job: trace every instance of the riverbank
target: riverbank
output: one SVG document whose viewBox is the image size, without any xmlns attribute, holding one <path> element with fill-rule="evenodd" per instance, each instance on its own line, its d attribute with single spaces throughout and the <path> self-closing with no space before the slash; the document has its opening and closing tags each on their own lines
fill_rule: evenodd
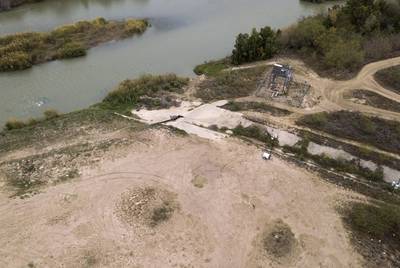
<svg viewBox="0 0 400 268">
<path fill-rule="evenodd" d="M 253 104 L 245 103 L 239 106 L 240 114 L 216 107 L 207 111 L 211 104 L 189 108 L 188 114 L 167 126 L 160 124 L 148 125 L 139 121 L 139 116 L 163 114 L 169 119 L 167 111 L 174 115 L 184 107 L 177 107 L 180 101 L 198 100 L 196 96 L 215 99 L 226 97 L 224 92 L 211 95 L 209 90 L 239 86 L 246 82 L 248 86 L 245 92 L 230 96 L 236 106 L 245 98 L 243 94 L 252 95 L 251 85 L 255 86 L 257 81 L 268 68 L 262 68 L 238 70 L 235 74 L 227 74 L 224 84 L 216 83 L 215 78 L 198 78 L 189 82 L 173 75 L 144 77 L 138 80 L 127 80 L 108 95 L 103 102 L 86 109 L 40 121 L 33 125 L 0 133 L 0 174 L 5 196 L 0 195 L 0 199 L 15 203 L 31 204 L 64 191 L 83 197 L 87 194 L 72 189 L 88 189 L 98 202 L 113 215 L 120 215 L 120 209 L 114 214 L 122 188 L 126 189 L 127 181 L 134 182 L 137 188 L 149 186 L 165 191 L 170 183 L 179 181 L 182 188 L 173 187 L 179 197 L 167 206 L 167 215 L 157 217 L 162 222 L 150 228 L 159 232 L 171 225 L 183 228 L 188 225 L 177 224 L 176 219 L 185 214 L 174 205 L 178 199 L 184 210 L 186 191 L 206 193 L 218 186 L 225 173 L 234 168 L 236 172 L 227 174 L 232 188 L 232 177 L 239 170 L 246 172 L 244 186 L 255 180 L 255 189 L 260 189 L 260 181 L 273 180 L 275 185 L 283 188 L 292 209 L 287 213 L 302 215 L 289 200 L 298 195 L 307 209 L 314 208 L 315 198 L 321 198 L 322 185 L 328 187 L 323 196 L 324 201 L 327 194 L 335 194 L 335 206 L 325 208 L 324 219 L 327 211 L 331 211 L 337 220 L 336 231 L 340 234 L 345 234 L 336 205 L 344 210 L 343 214 L 350 229 L 363 227 L 369 220 L 351 221 L 361 215 L 369 215 L 369 207 L 349 206 L 342 200 L 357 200 L 367 198 L 390 204 L 396 209 L 400 199 L 397 193 L 391 191 L 387 185 L 380 182 L 371 182 L 357 174 L 349 175 L 350 169 L 336 170 L 336 166 L 325 166 L 318 162 L 310 162 L 308 158 L 281 151 L 279 147 L 274 148 L 272 161 L 266 162 L 260 158 L 265 146 L 278 145 L 271 140 L 277 133 L 279 141 L 297 146 L 283 128 L 272 129 L 267 123 L 258 123 L 262 128 L 235 127 L 234 121 L 241 117 L 241 121 L 248 122 L 241 114 L 257 114 L 273 120 L 287 120 L 293 113 L 274 110 L 275 103 Z M 48 229 L 73 225 L 76 209 L 71 207 L 60 215 L 45 213 L 49 225 L 34 235 L 44 237 Z M 52 241 L 53 258 L 49 259 L 46 255 L 34 256 L 30 261 L 36 264 L 58 263 L 65 259 L 54 244 L 63 249 L 70 246 L 67 242 Z M 71 262 L 97 262 L 106 265 L 111 260 L 97 253 L 98 248 L 91 248 L 89 252 L 75 252 Z M 225 138 L 207 141 L 174 129 L 183 127 L 192 132 L 194 127 L 218 134 L 214 135 Z M 387 249 L 388 255 L 381 254 L 377 264 L 397 263 L 395 250 Z M 247 197 L 251 211 L 264 211 L 264 201 Z M 319 186 L 312 198 L 313 202 L 304 204 L 310 185 L 306 182 L 313 177 L 311 185 Z M 144 218 L 129 218 L 135 225 L 152 221 L 151 210 L 144 213 Z M 345 266 L 360 258 L 351 248 L 346 239 L 340 244 L 349 248 L 345 251 L 352 254 Z M 288 263 L 315 263 L 315 258 L 285 258 Z M 306 243 L 294 226 L 301 224 L 297 219 L 289 222 L 296 238 Z M 113 198 L 98 199 L 105 191 L 96 188 L 105 181 L 107 192 Z M 357 229 L 362 235 L 354 237 L 359 241 L 369 240 L 369 236 Z M 240 256 L 239 260 L 259 263 L 257 258 Z M 186 170 L 193 165 L 193 176 L 182 175 L 181 170 Z M 18 258 L 13 260 L 2 258 L 7 264 L 21 263 Z M 320 221 L 312 226 L 319 234 L 322 230 Z M 207 238 L 196 245 L 213 244 L 212 239 Z M 206 220 L 203 224 L 210 229 L 208 213 L 201 218 Z M 226 259 L 211 258 L 210 262 L 225 263 Z M 228 135 L 224 126 L 232 127 L 233 138 Z M 274 256 L 268 256 L 260 262 L 276 260 Z M 250 192 L 253 197 L 258 194 L 244 187 L 241 191 Z M 298 252 L 295 246 L 283 255 Z M 197 94 L 205 90 L 204 84 L 210 85 L 206 94 Z M 386 206 L 377 212 L 387 215 Z M 307 247 L 300 249 L 304 254 L 312 249 Z M 197 262 L 204 258 L 195 255 L 193 261 Z M 145 257 L 135 259 L 142 263 L 146 262 Z M 290 164 L 291 175 L 284 172 Z M 215 193 L 210 192 L 208 198 L 215 199 Z M 154 158 L 161 162 L 155 169 Z M 397 215 L 387 223 L 397 222 Z M 323 252 L 313 254 L 318 260 Z M 234 158 L 237 163 L 228 167 L 225 163 L 233 163 Z M 249 170 L 258 170 L 256 174 L 248 174 Z M 223 186 L 220 191 L 227 192 L 226 183 Z M 113 219 L 114 225 L 120 222 L 118 217 Z M 291 188 L 296 189 L 296 193 L 287 193 Z M 178 167 L 172 163 L 187 163 Z M 199 230 L 190 225 L 187 230 Z M 105 227 L 112 235 L 116 231 Z M 325 184 L 321 179 L 327 180 L 333 184 Z M 253 254 L 263 249 L 254 248 Z M 384 226 L 384 235 L 390 227 Z M 396 242 L 391 240 L 389 245 L 395 246 Z M 219 245 L 226 240 L 222 238 L 218 241 Z M 381 233 L 374 233 L 374 237 L 380 237 Z M 232 109 L 232 104 L 222 108 Z M 381 245 L 388 245 L 385 238 Z M 366 195 L 361 197 L 352 191 Z M 19 218 L 7 217 L 7 221 Z M 99 218 L 95 215 L 91 215 L 94 220 Z M 48 209 L 54 209 L 47 206 L 39 206 Z M 309 223 L 309 216 L 303 219 Z M 122 265 L 127 259 L 121 258 Z M 244 142 L 234 138 L 239 136 Z M 112 249 L 114 255 L 120 253 Z M 264 127 L 270 132 L 264 133 Z M 340 192 L 347 194 L 336 196 Z M 18 234 L 15 239 L 21 241 Z M 276 202 L 276 195 L 271 196 Z M 144 236 L 141 241 L 149 239 Z M 169 246 L 162 247 L 168 251 Z M 87 204 L 81 200 L 79 204 Z M 28 243 L 33 240 L 23 240 Z"/>
<path fill-rule="evenodd" d="M 53 60 L 71 58 L 85 56 L 88 49 L 102 43 L 126 38 L 143 33 L 149 25 L 147 20 L 128 19 L 123 21 L 108 21 L 103 18 L 98 18 L 91 21 L 80 21 L 70 25 L 66 25 L 59 27 L 48 33 L 22 33 L 0 37 L 0 71 L 16 71 L 26 69 L 38 64 Z"/>
</svg>

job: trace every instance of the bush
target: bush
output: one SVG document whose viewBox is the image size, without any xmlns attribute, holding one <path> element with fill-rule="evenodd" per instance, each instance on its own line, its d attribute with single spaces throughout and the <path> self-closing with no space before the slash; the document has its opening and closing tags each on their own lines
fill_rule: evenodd
<svg viewBox="0 0 400 268">
<path fill-rule="evenodd" d="M 13 71 L 26 69 L 32 66 L 31 58 L 30 57 L 27 53 L 23 52 L 11 52 L 1 57 L 0 58 L 0 71 Z"/>
<path fill-rule="evenodd" d="M 400 66 L 396 66 L 378 71 L 375 75 L 376 80 L 384 86 L 393 91 L 400 93 Z"/>
<path fill-rule="evenodd" d="M 381 204 L 376 204 L 354 203 L 347 211 L 345 219 L 352 228 L 354 230 L 360 234 L 377 239 L 388 239 L 394 242 L 400 247 L 400 241 L 398 238 L 400 235 L 400 209 L 397 205 Z"/>
<path fill-rule="evenodd" d="M 242 127 L 244 126 L 240 125 L 238 126 L 232 130 L 234 135 L 239 136 L 241 136 L 255 139 L 262 142 L 271 147 L 278 145 L 278 141 L 271 136 L 267 131 L 260 128 L 254 125 L 252 126 L 246 127 Z"/>
<path fill-rule="evenodd" d="M 47 120 L 59 117 L 60 116 L 58 112 L 56 110 L 52 109 L 47 109 L 49 110 L 44 111 L 44 115 L 46 120 Z"/>
<path fill-rule="evenodd" d="M 364 61 L 364 51 L 362 50 L 360 42 L 356 39 L 345 40 L 341 39 L 334 43 L 324 52 L 324 58 L 325 64 L 329 67 L 331 67 L 339 69 L 352 68 L 360 66 Z"/>
<path fill-rule="evenodd" d="M 84 56 L 86 55 L 86 48 L 80 43 L 72 42 L 71 42 L 64 44 L 57 52 L 57 58 L 61 58 L 59 59 L 66 58 L 70 58 Z"/>
<path fill-rule="evenodd" d="M 18 129 L 22 128 L 26 126 L 26 123 L 22 121 L 15 119 L 11 119 L 7 121 L 5 125 L 5 129 L 8 130 Z"/>
<path fill-rule="evenodd" d="M 266 112 L 271 114 L 274 116 L 286 116 L 290 114 L 291 114 L 291 112 L 287 110 L 279 108 L 260 102 L 241 102 L 229 101 L 228 103 L 220 107 L 231 111 L 245 111 L 249 110 L 259 112 Z"/>
<path fill-rule="evenodd" d="M 125 21 L 124 36 L 130 36 L 134 34 L 140 34 L 144 32 L 148 26 L 148 22 L 144 20 L 139 20 L 131 19 Z"/>
<path fill-rule="evenodd" d="M 261 28 L 259 32 L 255 29 L 253 29 L 251 34 L 239 34 L 236 39 L 234 50 L 232 52 L 232 64 L 239 65 L 243 63 L 269 59 L 273 57 L 277 53 L 279 49 L 278 36 L 280 35 L 280 31 L 275 31 L 268 27 Z"/>
</svg>

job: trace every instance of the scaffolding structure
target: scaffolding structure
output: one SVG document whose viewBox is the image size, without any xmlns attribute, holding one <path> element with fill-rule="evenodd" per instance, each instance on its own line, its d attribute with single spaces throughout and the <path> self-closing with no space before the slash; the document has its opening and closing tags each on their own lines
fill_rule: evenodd
<svg viewBox="0 0 400 268">
<path fill-rule="evenodd" d="M 293 69 L 288 65 L 274 64 L 271 72 L 269 75 L 268 84 L 267 88 L 273 91 L 273 96 L 286 95 L 287 95 L 288 91 L 289 88 L 294 77 L 293 73 Z"/>
</svg>

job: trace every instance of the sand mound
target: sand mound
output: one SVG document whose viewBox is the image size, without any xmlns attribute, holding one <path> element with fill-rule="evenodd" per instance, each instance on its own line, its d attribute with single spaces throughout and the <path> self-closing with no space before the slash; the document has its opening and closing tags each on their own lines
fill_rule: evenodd
<svg viewBox="0 0 400 268">
<path fill-rule="evenodd" d="M 150 187 L 145 188 L 134 188 L 122 193 L 119 201 L 116 205 L 116 213 L 120 220 L 132 226 L 136 226 L 137 224 L 144 225 L 151 227 L 155 227 L 171 218 L 174 212 L 179 207 L 175 199 L 175 194 L 161 189 Z"/>
<path fill-rule="evenodd" d="M 281 220 L 277 220 L 264 234 L 263 243 L 264 248 L 267 254 L 268 254 L 272 257 L 280 259 L 291 255 L 295 248 L 297 243 L 296 239 L 290 227 L 285 223 Z"/>
</svg>

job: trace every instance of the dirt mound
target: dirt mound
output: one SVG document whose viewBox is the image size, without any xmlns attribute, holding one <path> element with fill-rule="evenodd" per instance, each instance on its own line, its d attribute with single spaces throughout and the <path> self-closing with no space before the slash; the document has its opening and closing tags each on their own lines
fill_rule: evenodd
<svg viewBox="0 0 400 268">
<path fill-rule="evenodd" d="M 179 207 L 175 199 L 175 194 L 168 191 L 152 187 L 148 187 L 144 188 L 134 188 L 122 193 L 120 200 L 116 205 L 116 214 L 122 221 L 132 226 L 136 226 L 137 224 L 144 225 L 151 227 L 155 227 L 171 218 L 175 210 Z"/>
<path fill-rule="evenodd" d="M 302 252 L 301 251 L 300 243 L 291 229 L 291 227 L 280 219 L 278 219 L 271 222 L 268 222 L 258 235 L 255 238 L 253 242 L 253 247 L 248 257 L 247 267 L 305 267 L 298 264 L 299 257 Z"/>
<path fill-rule="evenodd" d="M 285 223 L 281 220 L 277 220 L 269 230 L 264 233 L 263 244 L 265 251 L 271 256 L 275 258 L 283 258 L 291 255 L 295 248 L 297 243 L 297 241 L 290 227 Z"/>
</svg>

